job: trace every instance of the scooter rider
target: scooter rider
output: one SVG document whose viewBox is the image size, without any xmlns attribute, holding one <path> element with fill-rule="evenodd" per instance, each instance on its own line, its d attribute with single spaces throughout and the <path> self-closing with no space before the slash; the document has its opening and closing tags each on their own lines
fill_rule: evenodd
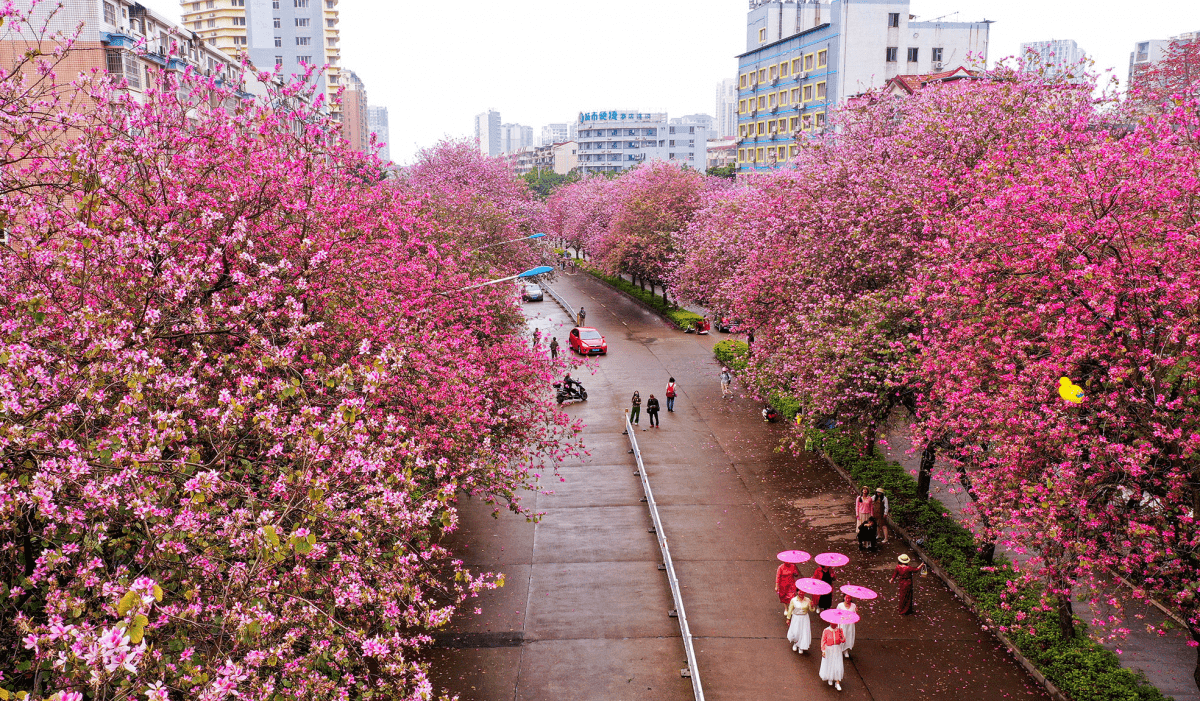
<svg viewBox="0 0 1200 701">
<path fill-rule="evenodd" d="M 578 390 L 575 388 L 582 389 L 582 384 L 572 378 L 568 372 L 564 377 L 563 382 L 563 387 L 567 392 Z"/>
</svg>

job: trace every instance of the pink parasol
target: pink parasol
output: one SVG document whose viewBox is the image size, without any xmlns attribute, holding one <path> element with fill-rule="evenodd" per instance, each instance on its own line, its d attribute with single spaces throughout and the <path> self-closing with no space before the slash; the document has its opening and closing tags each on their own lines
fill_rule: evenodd
<svg viewBox="0 0 1200 701">
<path fill-rule="evenodd" d="M 850 562 L 848 556 L 838 553 L 823 553 L 815 556 L 815 562 L 823 566 L 840 567 Z"/>
<path fill-rule="evenodd" d="M 844 585 L 839 588 L 841 592 L 855 598 L 867 600 L 876 598 L 879 595 L 874 591 L 865 587 L 854 585 Z"/>
<path fill-rule="evenodd" d="M 786 563 L 803 563 L 811 559 L 811 555 L 806 552 L 798 550 L 790 550 L 777 553 L 777 559 Z"/>
<path fill-rule="evenodd" d="M 820 614 L 820 618 L 828 622 L 842 625 L 856 622 L 861 619 L 858 614 L 852 611 L 841 609 L 829 609 L 824 611 Z"/>
<path fill-rule="evenodd" d="M 829 594 L 833 591 L 831 585 L 823 581 L 810 578 L 800 578 L 796 580 L 796 585 L 798 589 L 806 593 L 816 595 L 822 595 Z"/>
</svg>

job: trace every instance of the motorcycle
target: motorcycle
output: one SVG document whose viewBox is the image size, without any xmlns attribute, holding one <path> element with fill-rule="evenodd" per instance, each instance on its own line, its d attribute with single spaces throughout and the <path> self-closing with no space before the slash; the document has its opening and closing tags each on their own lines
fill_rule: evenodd
<svg viewBox="0 0 1200 701">
<path fill-rule="evenodd" d="M 559 381 L 552 384 L 556 391 L 556 401 L 560 405 L 569 400 L 587 401 L 587 390 L 579 382 L 573 382 L 569 385 L 565 385 Z"/>
</svg>

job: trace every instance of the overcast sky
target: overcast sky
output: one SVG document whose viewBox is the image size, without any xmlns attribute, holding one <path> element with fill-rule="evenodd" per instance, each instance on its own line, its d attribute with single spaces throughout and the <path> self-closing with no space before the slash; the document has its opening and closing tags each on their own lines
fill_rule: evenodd
<svg viewBox="0 0 1200 701">
<path fill-rule="evenodd" d="M 735 55 L 745 50 L 746 0 L 597 0 L 491 0 L 340 0 L 342 65 L 356 71 L 366 84 L 369 102 L 389 107 L 391 158 L 403 164 L 418 150 L 447 137 L 473 136 L 473 116 L 488 109 L 499 110 L 502 120 L 533 126 L 537 135 L 544 123 L 573 121 L 579 111 L 624 110 L 665 111 L 674 116 L 714 112 L 715 83 L 737 74 Z M 1021 42 L 1051 39 L 1074 39 L 1103 69 L 1112 67 L 1123 81 L 1134 42 L 1200 30 L 1200 0 L 912 0 L 909 11 L 923 21 L 957 12 L 959 21 L 993 20 L 989 62 L 1017 53 Z M 180 6 L 174 0 L 141 0 L 178 20 Z"/>
</svg>

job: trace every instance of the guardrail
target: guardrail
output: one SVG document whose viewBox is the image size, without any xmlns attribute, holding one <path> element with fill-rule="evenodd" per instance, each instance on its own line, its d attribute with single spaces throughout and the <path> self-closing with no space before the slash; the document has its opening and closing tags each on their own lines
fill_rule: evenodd
<svg viewBox="0 0 1200 701">
<path fill-rule="evenodd" d="M 542 287 L 545 292 L 549 294 L 560 307 L 569 315 L 573 324 L 578 318 L 577 313 L 561 296 L 548 286 L 543 283 Z"/>
<path fill-rule="evenodd" d="M 704 701 L 704 695 L 694 649 L 692 636 L 685 612 L 680 586 L 673 564 L 667 539 L 638 446 L 635 427 L 630 423 L 628 409 L 625 413 L 625 427 L 638 468 L 636 474 L 640 477 L 653 524 L 653 528 L 663 557 L 663 567 L 667 574 L 675 608 L 669 615 L 677 617 L 685 650 L 688 667 L 681 671 L 681 676 L 691 678 L 695 701 Z"/>
</svg>

